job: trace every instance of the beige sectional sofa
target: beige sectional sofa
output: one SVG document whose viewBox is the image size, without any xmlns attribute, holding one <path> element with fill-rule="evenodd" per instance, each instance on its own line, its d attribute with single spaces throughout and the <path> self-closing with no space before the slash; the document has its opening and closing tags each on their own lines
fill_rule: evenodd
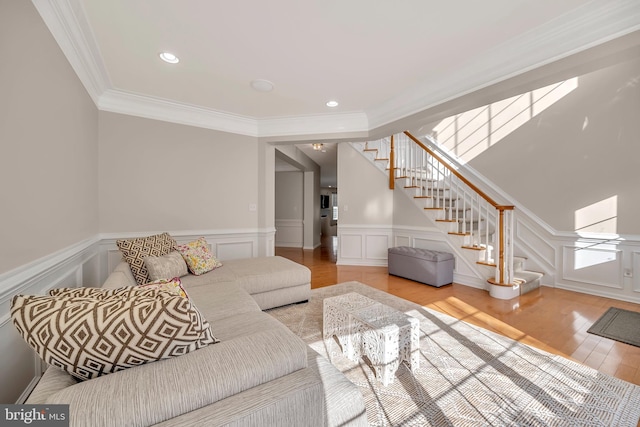
<svg viewBox="0 0 640 427">
<path fill-rule="evenodd" d="M 307 268 L 281 257 L 268 257 L 225 261 L 221 267 L 200 276 L 188 275 L 180 279 L 190 298 L 210 324 L 212 332 L 220 342 L 180 356 L 146 364 L 89 380 L 80 382 L 62 370 L 52 367 L 47 370 L 26 403 L 70 404 L 71 426 L 215 426 L 222 425 L 245 426 L 322 426 L 367 425 L 364 401 L 360 392 L 346 377 L 287 328 L 262 310 L 286 304 L 304 301 L 310 297 L 310 273 Z M 135 286 L 136 282 L 127 264 L 122 262 L 110 275 L 104 284 L 106 288 Z"/>
</svg>

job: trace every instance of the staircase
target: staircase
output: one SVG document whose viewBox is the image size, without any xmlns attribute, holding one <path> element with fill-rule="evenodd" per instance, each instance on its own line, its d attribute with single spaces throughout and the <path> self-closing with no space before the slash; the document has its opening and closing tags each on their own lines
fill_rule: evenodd
<svg viewBox="0 0 640 427">
<path fill-rule="evenodd" d="M 351 144 L 389 177 L 389 188 L 407 193 L 413 200 L 415 204 L 446 236 L 446 240 L 458 256 L 463 256 L 476 266 L 477 274 L 487 280 L 491 296 L 501 299 L 510 299 L 539 288 L 543 274 L 523 269 L 527 259 L 515 255 L 513 232 L 513 206 L 496 202 L 469 181 L 459 172 L 460 166 L 437 151 L 435 141 L 421 141 L 409 133 L 405 132 L 380 140 Z"/>
</svg>

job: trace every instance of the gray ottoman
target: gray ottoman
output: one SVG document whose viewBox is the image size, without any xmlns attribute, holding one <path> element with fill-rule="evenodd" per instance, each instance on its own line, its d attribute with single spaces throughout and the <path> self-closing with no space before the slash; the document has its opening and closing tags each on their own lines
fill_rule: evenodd
<svg viewBox="0 0 640 427">
<path fill-rule="evenodd" d="M 437 287 L 452 283 L 453 279 L 454 258 L 453 254 L 445 252 L 403 246 L 388 249 L 388 268 L 389 274 L 405 278 Z"/>
</svg>

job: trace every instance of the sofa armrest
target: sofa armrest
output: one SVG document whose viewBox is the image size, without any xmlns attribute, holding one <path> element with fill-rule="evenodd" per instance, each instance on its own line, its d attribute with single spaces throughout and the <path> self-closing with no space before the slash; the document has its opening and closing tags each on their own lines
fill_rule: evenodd
<svg viewBox="0 0 640 427">
<path fill-rule="evenodd" d="M 64 403 L 70 405 L 71 425 L 110 426 L 114 425 L 145 426 L 158 423 L 205 406 L 248 389 L 307 367 L 307 347 L 305 343 L 285 328 L 251 334 L 218 343 L 179 357 L 151 363 L 73 385 L 50 396 L 46 403 Z"/>
<path fill-rule="evenodd" d="M 136 286 L 137 283 L 129 266 L 127 262 L 121 261 L 116 267 L 110 274 L 107 278 L 105 282 L 102 287 L 108 289 L 113 289 L 128 286 Z"/>
</svg>

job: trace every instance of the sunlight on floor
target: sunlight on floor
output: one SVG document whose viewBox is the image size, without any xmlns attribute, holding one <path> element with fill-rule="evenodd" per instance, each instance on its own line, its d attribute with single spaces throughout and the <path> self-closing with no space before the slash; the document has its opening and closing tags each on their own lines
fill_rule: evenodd
<svg viewBox="0 0 640 427">
<path fill-rule="evenodd" d="M 558 354 L 565 355 L 533 337 L 490 315 L 455 297 L 448 297 L 444 299 L 427 305 L 426 307 L 445 313 L 458 319 L 493 331 L 517 341 Z"/>
</svg>

